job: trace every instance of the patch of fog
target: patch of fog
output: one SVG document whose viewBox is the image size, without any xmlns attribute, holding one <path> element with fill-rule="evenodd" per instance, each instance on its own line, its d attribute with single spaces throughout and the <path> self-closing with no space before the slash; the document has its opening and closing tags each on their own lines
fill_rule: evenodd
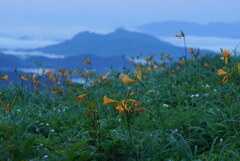
<svg viewBox="0 0 240 161">
<path fill-rule="evenodd" d="M 40 75 L 49 70 L 54 71 L 53 69 L 49 68 L 19 68 L 16 70 L 26 73 L 34 73 Z"/>
<path fill-rule="evenodd" d="M 0 48 L 9 49 L 20 49 L 18 48 L 25 49 L 29 49 L 33 48 L 42 47 L 59 43 L 62 41 L 54 40 L 38 39 L 21 39 L 9 37 L 0 37 Z"/>
<path fill-rule="evenodd" d="M 85 84 L 86 82 L 86 80 L 82 78 L 75 78 L 71 79 L 72 82 L 81 84 Z"/>
<path fill-rule="evenodd" d="M 229 38 L 211 37 L 206 37 L 190 36 L 186 36 L 186 40 L 187 46 L 197 48 L 204 49 L 208 49 L 219 52 L 220 50 L 220 48 L 225 49 L 229 49 L 233 50 L 233 49 L 237 48 L 240 43 L 240 39 Z M 158 38 L 162 40 L 170 43 L 174 45 L 183 47 L 183 40 L 173 36 L 171 37 L 165 37 L 159 36 Z"/>
<path fill-rule="evenodd" d="M 33 52 L 19 51 L 9 50 L 5 50 L 7 51 L 2 51 L 3 54 L 7 55 L 11 55 L 18 56 L 20 58 L 25 59 L 29 57 L 30 56 L 40 56 L 54 59 L 58 59 L 58 58 L 62 59 L 65 57 L 62 55 L 51 54 L 39 52 Z"/>
</svg>

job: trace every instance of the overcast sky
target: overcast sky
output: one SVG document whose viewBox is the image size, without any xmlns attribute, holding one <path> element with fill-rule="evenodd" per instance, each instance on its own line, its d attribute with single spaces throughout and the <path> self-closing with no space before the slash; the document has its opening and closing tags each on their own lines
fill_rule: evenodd
<svg viewBox="0 0 240 161">
<path fill-rule="evenodd" d="M 204 23 L 213 22 L 229 22 L 240 21 L 240 12 L 239 8 L 240 4 L 240 0 L 144 0 L 146 1 L 140 0 L 0 0 L 0 36 L 29 36 L 47 38 L 68 38 L 78 32 L 85 30 L 100 32 L 108 32 L 113 30 L 118 27 L 122 27 L 133 28 L 137 26 L 155 21 L 159 21 L 174 20 Z"/>
</svg>

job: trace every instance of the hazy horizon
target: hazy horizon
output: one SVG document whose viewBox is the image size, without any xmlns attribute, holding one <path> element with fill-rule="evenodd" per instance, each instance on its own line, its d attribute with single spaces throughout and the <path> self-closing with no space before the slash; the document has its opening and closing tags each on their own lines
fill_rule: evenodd
<svg viewBox="0 0 240 161">
<path fill-rule="evenodd" d="M 132 28 L 153 22 L 170 21 L 182 21 L 195 22 L 203 24 L 214 22 L 233 22 L 240 21 L 240 17 L 238 16 L 240 12 L 238 7 L 240 4 L 240 0 L 203 0 L 199 1 L 185 0 L 180 1 L 176 0 L 162 1 L 153 0 L 145 1 L 134 0 L 130 1 L 125 0 L 117 1 L 105 0 L 99 1 L 93 0 L 89 1 L 79 0 L 49 0 L 34 1 L 22 0 L 18 1 L 12 0 L 1 0 L 0 13 L 0 20 L 1 24 L 0 29 L 0 36 L 29 36 L 39 38 L 63 39 L 68 38 L 77 33 L 86 30 L 101 33 L 106 33 L 112 31 L 116 28 L 121 27 Z"/>
</svg>

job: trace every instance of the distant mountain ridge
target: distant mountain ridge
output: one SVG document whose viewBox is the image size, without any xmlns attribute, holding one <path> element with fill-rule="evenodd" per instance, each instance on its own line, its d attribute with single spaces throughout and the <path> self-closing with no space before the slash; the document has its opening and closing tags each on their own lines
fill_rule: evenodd
<svg viewBox="0 0 240 161">
<path fill-rule="evenodd" d="M 177 34 L 182 30 L 184 31 L 186 35 L 191 36 L 202 36 L 213 37 L 234 38 L 240 38 L 240 22 L 236 22 L 228 23 L 221 22 L 209 23 L 204 25 L 202 24 L 189 22 L 181 21 L 166 21 L 162 22 L 155 22 L 137 27 L 139 29 L 143 32 L 146 33 L 157 36 L 173 36 Z"/>
<path fill-rule="evenodd" d="M 102 73 L 107 71 L 111 69 L 120 71 L 123 67 L 130 69 L 130 65 L 129 60 L 122 56 L 113 56 L 105 58 L 106 57 L 101 57 L 90 54 L 80 55 L 70 56 L 63 58 L 58 58 L 54 59 L 40 56 L 31 56 L 25 59 L 22 59 L 16 56 L 10 55 L 6 55 L 2 53 L 0 53 L 0 61 L 1 59 L 0 67 L 0 71 L 3 70 L 12 70 L 15 68 L 37 68 L 35 62 L 42 62 L 42 68 L 49 68 L 56 69 L 60 67 L 67 70 L 84 69 L 83 63 L 86 57 L 90 59 L 91 63 L 92 69 L 96 69 L 98 73 Z"/>
<path fill-rule="evenodd" d="M 88 32 L 82 32 L 76 35 L 71 39 L 58 44 L 52 45 L 46 47 L 34 49 L 34 51 L 38 51 L 46 53 L 58 54 L 68 56 L 73 55 L 77 55 L 89 53 L 93 54 L 98 56 L 105 57 L 120 55 L 124 55 L 128 57 L 133 56 L 141 56 L 139 55 L 146 56 L 152 54 L 156 54 L 161 52 L 171 54 L 172 57 L 177 58 L 184 54 L 184 49 L 181 47 L 175 46 L 169 43 L 159 40 L 159 39 L 147 34 L 136 32 L 131 32 L 126 30 L 122 28 L 120 28 L 115 31 L 111 33 L 105 35 Z"/>
</svg>

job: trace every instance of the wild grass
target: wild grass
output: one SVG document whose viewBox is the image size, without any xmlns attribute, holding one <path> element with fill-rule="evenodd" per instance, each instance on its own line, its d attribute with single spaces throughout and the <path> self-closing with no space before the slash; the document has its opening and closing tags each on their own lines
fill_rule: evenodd
<svg viewBox="0 0 240 161">
<path fill-rule="evenodd" d="M 49 90 L 35 90 L 18 86 L 9 86 L 1 87 L 0 91 L 3 92 L 0 97 L 2 110 L 8 104 L 12 104 L 10 109 L 1 111 L 0 116 L 0 160 L 50 160 L 54 161 L 90 160 L 159 160 L 240 160 L 240 141 L 239 137 L 240 131 L 240 88 L 237 83 L 229 82 L 223 86 L 221 82 L 223 77 L 217 75 L 217 71 L 223 67 L 224 63 L 219 54 L 215 56 L 206 56 L 181 64 L 177 64 L 161 69 L 148 68 L 154 66 L 154 61 L 150 60 L 144 65 L 135 64 L 135 68 L 141 71 L 142 81 L 138 80 L 134 73 L 125 71 L 129 77 L 138 83 L 123 83 L 118 73 L 113 72 L 103 81 L 96 80 L 100 78 L 94 74 L 89 76 L 89 80 L 95 80 L 94 82 L 83 85 L 77 84 L 59 86 L 64 90 L 60 93 L 52 93 L 53 88 L 49 87 Z M 134 112 L 130 117 L 131 130 L 127 128 L 127 111 L 120 113 L 115 108 L 115 104 L 103 104 L 104 95 L 114 100 L 133 99 L 141 103 L 145 112 Z M 76 102 L 76 98 L 82 94 L 88 94 L 80 101 Z M 230 60 L 233 64 L 239 61 L 237 56 Z"/>
</svg>

